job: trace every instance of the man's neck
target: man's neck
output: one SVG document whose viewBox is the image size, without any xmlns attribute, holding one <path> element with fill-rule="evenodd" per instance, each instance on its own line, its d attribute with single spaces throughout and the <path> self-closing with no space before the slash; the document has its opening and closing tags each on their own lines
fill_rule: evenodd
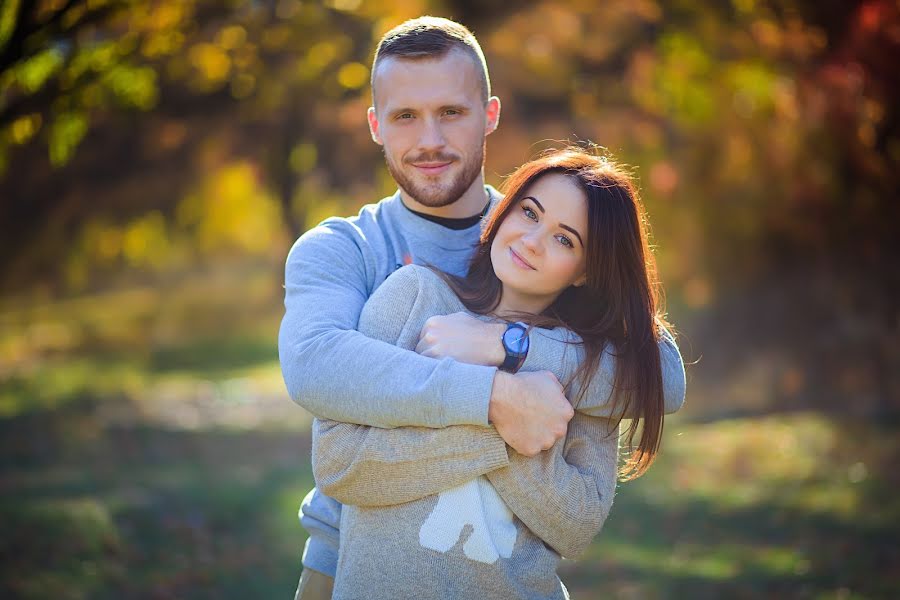
<svg viewBox="0 0 900 600">
<path fill-rule="evenodd" d="M 422 204 L 415 200 L 404 190 L 400 188 L 401 198 L 405 206 L 415 212 L 442 218 L 456 219 L 469 217 L 479 213 L 483 210 L 485 203 L 488 199 L 485 189 L 483 175 L 479 175 L 459 199 L 445 206 L 439 207 L 430 207 Z"/>
</svg>

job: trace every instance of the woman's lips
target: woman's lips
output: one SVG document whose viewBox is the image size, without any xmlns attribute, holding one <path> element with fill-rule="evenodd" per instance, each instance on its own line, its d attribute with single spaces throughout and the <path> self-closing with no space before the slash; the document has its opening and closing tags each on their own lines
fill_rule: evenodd
<svg viewBox="0 0 900 600">
<path fill-rule="evenodd" d="M 521 268 L 529 270 L 536 270 L 535 268 L 511 248 L 509 249 L 512 260 L 515 264 Z"/>
</svg>

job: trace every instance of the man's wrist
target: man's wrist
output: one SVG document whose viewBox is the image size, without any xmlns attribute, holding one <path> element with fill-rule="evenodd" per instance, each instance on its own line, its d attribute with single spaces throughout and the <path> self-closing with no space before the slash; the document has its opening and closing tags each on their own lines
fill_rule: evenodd
<svg viewBox="0 0 900 600">
<path fill-rule="evenodd" d="M 495 374 L 492 387 L 488 410 L 488 423 L 495 424 L 498 417 L 502 413 L 504 404 L 509 396 L 509 390 L 513 383 L 514 375 L 498 370 Z"/>
</svg>

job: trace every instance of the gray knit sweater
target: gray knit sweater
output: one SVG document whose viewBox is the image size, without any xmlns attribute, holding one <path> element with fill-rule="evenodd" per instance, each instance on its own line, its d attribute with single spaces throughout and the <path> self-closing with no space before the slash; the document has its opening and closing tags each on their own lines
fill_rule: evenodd
<svg viewBox="0 0 900 600">
<path fill-rule="evenodd" d="M 313 463 L 318 489 L 344 503 L 340 527 L 339 557 L 334 594 L 335 599 L 466 598 L 566 598 L 565 591 L 555 571 L 561 555 L 575 556 L 585 549 L 604 522 L 612 504 L 616 481 L 617 431 L 612 420 L 591 415 L 596 405 L 582 404 L 570 425 L 566 439 L 535 458 L 525 458 L 509 449 L 493 428 L 461 425 L 440 429 L 417 427 L 382 429 L 318 419 L 314 422 Z M 466 310 L 444 281 L 428 268 L 410 265 L 391 275 L 364 306 L 359 325 L 360 334 L 413 350 L 426 318 Z M 473 479 L 474 465 L 501 466 Z M 448 456 L 446 448 L 459 448 L 457 453 Z"/>
</svg>

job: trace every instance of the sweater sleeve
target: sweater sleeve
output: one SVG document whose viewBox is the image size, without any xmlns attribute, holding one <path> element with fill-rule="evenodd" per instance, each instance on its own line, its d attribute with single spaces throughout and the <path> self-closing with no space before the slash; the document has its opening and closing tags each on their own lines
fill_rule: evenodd
<svg viewBox="0 0 900 600">
<path fill-rule="evenodd" d="M 507 464 L 506 444 L 493 427 L 462 425 L 440 428 L 415 427 L 381 428 L 316 418 L 313 425 L 312 463 L 317 487 L 325 494 L 343 503 L 364 506 L 382 506 L 415 500 L 461 484 L 487 472 Z M 367 302 L 360 316 L 360 331 L 375 339 L 406 347 L 415 345 L 420 324 L 431 312 L 435 293 L 434 278 L 424 276 L 424 268 L 411 266 L 399 270 L 388 278 Z"/>
<path fill-rule="evenodd" d="M 534 329 L 530 336 L 531 347 L 522 370 L 546 370 L 552 372 L 563 385 L 571 381 L 584 359 L 584 351 L 578 336 L 566 329 L 556 328 L 551 330 L 545 329 Z M 615 347 L 609 343 L 602 354 L 596 371 L 576 410 L 592 416 L 612 418 L 631 418 L 635 416 L 613 405 L 613 387 L 616 370 Z M 659 350 L 664 398 L 664 409 L 666 414 L 674 413 L 683 406 L 686 390 L 686 377 L 681 355 L 673 337 L 665 328 L 660 327 Z"/>
<path fill-rule="evenodd" d="M 316 486 L 324 493 L 345 504 L 364 506 L 383 506 L 413 501 L 462 484 L 488 472 L 508 464 L 506 444 L 493 428 L 460 425 L 441 429 L 414 427 L 384 429 L 317 419 L 313 423 L 312 461 Z"/>
<path fill-rule="evenodd" d="M 390 314 L 395 320 L 380 331 L 380 338 L 357 331 L 362 311 L 368 297 L 367 267 L 363 236 L 345 221 L 336 221 L 311 229 L 299 239 L 290 252 L 285 266 L 285 312 L 279 332 L 279 356 L 285 383 L 292 399 L 316 416 L 340 421 L 386 427 L 412 425 L 439 427 L 456 424 L 487 425 L 488 406 L 495 368 L 460 363 L 449 359 L 435 360 L 392 345 L 390 325 L 399 325 L 403 307 L 394 307 Z M 373 311 L 389 308 L 395 300 L 387 293 L 377 294 L 391 278 L 372 295 Z"/>
<path fill-rule="evenodd" d="M 614 421 L 577 412 L 569 424 L 568 435 L 549 450 L 534 457 L 525 457 L 509 449 L 509 466 L 486 473 L 488 479 L 513 513 L 536 535 L 561 555 L 572 559 L 584 552 L 603 525 L 612 506 L 617 476 L 618 432 Z"/>
</svg>

